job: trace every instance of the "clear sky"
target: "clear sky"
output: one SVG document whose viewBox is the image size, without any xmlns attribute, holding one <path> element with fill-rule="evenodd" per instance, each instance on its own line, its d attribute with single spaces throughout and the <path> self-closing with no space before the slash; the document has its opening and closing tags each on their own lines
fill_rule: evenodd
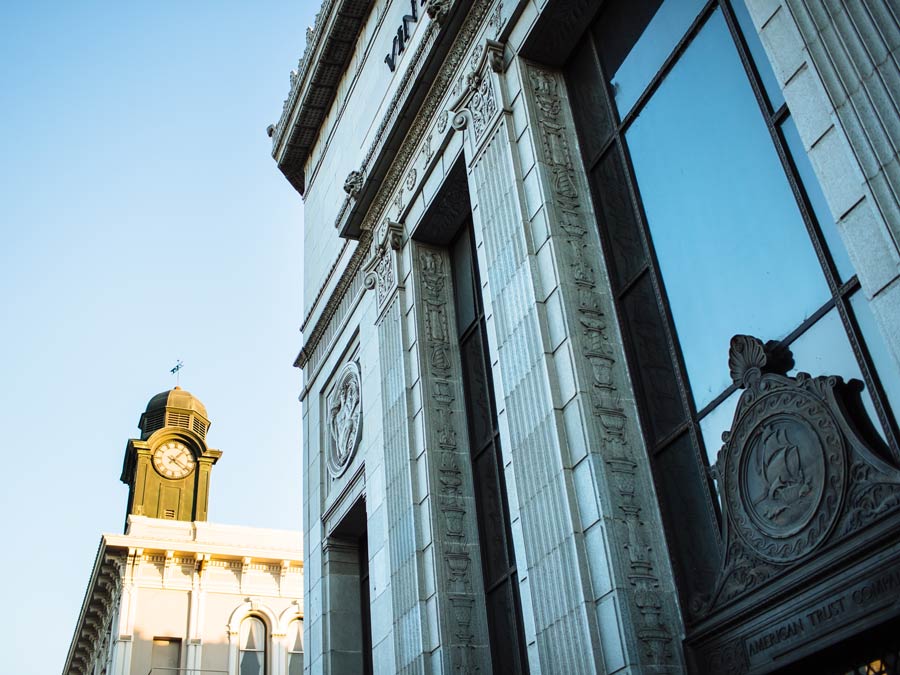
<svg viewBox="0 0 900 675">
<path fill-rule="evenodd" d="M 0 456 L 3 462 L 2 571 L 6 609 L 0 616 L 0 632 L 14 647 L 5 651 L 3 671 L 20 675 L 61 672 L 101 533 L 122 531 L 128 489 L 119 480 L 126 441 L 138 435 L 137 422 L 150 397 L 176 384 L 168 371 L 179 358 L 185 363 L 180 384 L 206 403 L 212 422 L 208 442 L 225 453 L 211 476 L 210 521 L 292 529 L 300 528 L 300 436 L 299 371 L 291 367 L 300 346 L 302 201 L 275 167 L 265 129 L 278 118 L 319 0 L 272 2 L 141 0 L 133 2 L 29 2 L 0 2 L 0 194 L 0 349 L 4 371 L 0 384 Z"/>
</svg>

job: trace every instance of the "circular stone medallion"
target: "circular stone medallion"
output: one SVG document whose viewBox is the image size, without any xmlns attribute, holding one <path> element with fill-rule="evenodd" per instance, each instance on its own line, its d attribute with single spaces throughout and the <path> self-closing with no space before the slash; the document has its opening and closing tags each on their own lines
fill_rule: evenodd
<svg viewBox="0 0 900 675">
<path fill-rule="evenodd" d="M 327 424 L 330 438 L 328 444 L 327 463 L 329 471 L 334 478 L 340 477 L 347 469 L 357 449 L 361 435 L 361 380 L 359 366 L 351 361 L 344 365 L 337 377 L 336 384 L 327 401 Z"/>
<path fill-rule="evenodd" d="M 829 533 L 838 515 L 846 478 L 845 453 L 842 435 L 832 415 L 822 401 L 802 390 L 776 391 L 756 400 L 738 421 L 730 440 L 725 467 L 724 496 L 732 522 L 740 536 L 755 553 L 770 562 L 785 563 L 799 559 L 819 545 Z"/>
</svg>

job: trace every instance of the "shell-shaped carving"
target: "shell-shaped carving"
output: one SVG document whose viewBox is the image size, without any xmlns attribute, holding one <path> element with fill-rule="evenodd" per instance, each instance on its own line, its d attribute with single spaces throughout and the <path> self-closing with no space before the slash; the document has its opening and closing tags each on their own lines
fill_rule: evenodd
<svg viewBox="0 0 900 675">
<path fill-rule="evenodd" d="M 729 354 L 729 368 L 731 377 L 735 384 L 745 387 L 754 379 L 758 378 L 766 364 L 767 358 L 763 343 L 757 338 L 746 335 L 735 335 L 731 340 Z"/>
</svg>

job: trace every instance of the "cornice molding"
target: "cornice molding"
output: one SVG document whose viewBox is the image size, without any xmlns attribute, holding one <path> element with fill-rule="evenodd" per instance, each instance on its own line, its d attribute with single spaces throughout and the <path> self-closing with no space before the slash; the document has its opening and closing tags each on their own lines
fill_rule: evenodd
<svg viewBox="0 0 900 675">
<path fill-rule="evenodd" d="M 314 27 L 308 30 L 306 47 L 297 69 L 291 73 L 291 91 L 284 104 L 279 122 L 268 130 L 273 139 L 272 155 L 279 168 L 291 184 L 302 196 L 305 192 L 305 164 L 325 117 L 337 95 L 337 88 L 354 50 L 360 31 L 374 0 L 325 0 L 316 18 Z"/>
<path fill-rule="evenodd" d="M 428 129 L 437 117 L 437 113 L 482 28 L 493 2 L 474 2 L 441 65 L 402 143 L 361 223 L 358 245 L 303 346 L 294 363 L 295 367 L 304 368 L 328 327 L 347 290 L 361 267 L 371 254 L 372 231 L 377 223 L 384 219 L 393 194 L 405 179 L 408 165 L 415 156 Z M 383 147 L 385 135 L 391 121 L 395 121 L 401 102 L 406 100 L 407 86 L 400 86 L 381 124 L 376 138 L 368 152 L 361 171 L 364 176 L 378 149 Z M 347 196 L 336 224 L 340 228 L 342 219 L 348 216 L 351 209 L 351 198 Z M 423 50 L 434 38 L 436 32 L 432 28 L 419 45 Z"/>
</svg>

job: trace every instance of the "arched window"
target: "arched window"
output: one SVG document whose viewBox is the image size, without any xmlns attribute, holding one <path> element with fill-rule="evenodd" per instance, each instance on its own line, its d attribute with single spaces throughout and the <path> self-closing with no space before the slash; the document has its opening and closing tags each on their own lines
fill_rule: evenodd
<svg viewBox="0 0 900 675">
<path fill-rule="evenodd" d="M 239 675 L 266 675 L 266 628 L 264 623 L 258 616 L 249 616 L 241 623 L 240 640 Z"/>
<path fill-rule="evenodd" d="M 302 619 L 296 619 L 290 623 L 287 635 L 288 635 L 288 675 L 302 675 L 304 662 L 303 635 L 303 623 Z"/>
</svg>

